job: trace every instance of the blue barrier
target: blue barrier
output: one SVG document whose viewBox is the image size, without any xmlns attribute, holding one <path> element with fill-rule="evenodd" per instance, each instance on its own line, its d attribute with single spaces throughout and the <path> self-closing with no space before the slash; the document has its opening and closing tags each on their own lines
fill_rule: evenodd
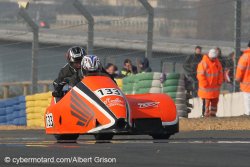
<svg viewBox="0 0 250 167">
<path fill-rule="evenodd" d="M 4 108 L 0 108 L 0 116 L 5 116 L 6 114 L 6 109 Z"/>
<path fill-rule="evenodd" d="M 20 110 L 19 109 L 18 115 L 19 119 L 21 117 L 26 117 L 26 110 L 24 109 Z"/>
<path fill-rule="evenodd" d="M 0 125 L 18 125 L 16 126 L 26 125 L 26 103 L 25 96 L 19 96 L 17 97 L 16 97 L 0 101 Z"/>
<path fill-rule="evenodd" d="M 19 104 L 19 109 L 21 110 L 25 110 L 26 108 L 26 104 L 27 103 L 23 102 Z"/>
<path fill-rule="evenodd" d="M 18 100 L 21 104 L 22 102 L 25 103 L 26 101 L 26 100 L 25 96 L 18 96 Z"/>
<path fill-rule="evenodd" d="M 27 124 L 26 117 L 27 116 L 23 117 L 20 117 L 18 120 L 19 125 L 26 125 Z"/>
<path fill-rule="evenodd" d="M 7 122 L 6 117 L 7 116 L 0 116 L 0 123 L 3 124 L 1 123 L 6 123 Z"/>
<path fill-rule="evenodd" d="M 5 108 L 5 103 L 2 99 L 0 102 L 0 108 Z"/>
</svg>

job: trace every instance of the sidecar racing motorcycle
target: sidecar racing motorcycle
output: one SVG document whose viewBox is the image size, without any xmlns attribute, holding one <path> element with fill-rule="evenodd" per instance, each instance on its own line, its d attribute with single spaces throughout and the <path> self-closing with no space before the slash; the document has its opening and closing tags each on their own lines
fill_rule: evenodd
<svg viewBox="0 0 250 167">
<path fill-rule="evenodd" d="M 90 75 L 85 77 L 78 84 L 68 91 L 64 97 L 57 102 L 54 97 L 52 97 L 51 104 L 47 109 L 44 116 L 45 124 L 46 134 L 53 134 L 58 141 L 63 140 L 76 140 L 81 135 L 94 135 L 96 140 L 111 140 L 114 135 L 149 135 L 153 137 L 153 139 L 167 139 L 172 135 L 179 131 L 179 121 L 178 116 L 174 102 L 167 94 L 163 94 L 159 93 L 155 94 L 146 93 L 148 94 L 125 95 L 111 78 L 107 76 L 97 74 L 99 75 Z"/>
</svg>

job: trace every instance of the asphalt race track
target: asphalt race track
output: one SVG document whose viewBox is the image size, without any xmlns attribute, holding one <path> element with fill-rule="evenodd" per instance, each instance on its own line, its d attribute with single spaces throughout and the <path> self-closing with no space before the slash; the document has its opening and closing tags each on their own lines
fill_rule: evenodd
<svg viewBox="0 0 250 167">
<path fill-rule="evenodd" d="M 168 140 L 153 140 L 148 136 L 115 136 L 114 140 L 110 141 L 102 141 L 96 142 L 92 136 L 81 136 L 76 143 L 57 143 L 52 136 L 45 135 L 43 130 L 20 130 L 16 131 L 0 131 L 0 166 L 49 166 L 113 166 L 136 167 L 141 166 L 145 167 L 182 166 L 192 167 L 199 166 L 208 167 L 223 166 L 228 167 L 232 166 L 239 167 L 243 166 L 250 167 L 250 131 L 208 131 L 182 132 L 173 136 Z"/>
</svg>

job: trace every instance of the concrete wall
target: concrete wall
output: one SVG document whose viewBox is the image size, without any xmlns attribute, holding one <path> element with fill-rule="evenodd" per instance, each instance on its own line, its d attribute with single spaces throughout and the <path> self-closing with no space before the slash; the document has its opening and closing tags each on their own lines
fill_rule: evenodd
<svg viewBox="0 0 250 167">
<path fill-rule="evenodd" d="M 223 117 L 238 116 L 243 115 L 245 110 L 244 105 L 244 103 L 243 94 L 240 92 L 236 93 L 232 93 L 223 95 L 220 95 L 220 99 L 219 100 L 217 116 L 219 117 Z M 189 115 L 189 118 L 196 118 L 201 116 L 202 110 L 202 100 L 199 98 L 193 98 L 195 99 L 190 99 L 190 103 L 194 105 L 194 107 L 192 111 Z"/>
</svg>

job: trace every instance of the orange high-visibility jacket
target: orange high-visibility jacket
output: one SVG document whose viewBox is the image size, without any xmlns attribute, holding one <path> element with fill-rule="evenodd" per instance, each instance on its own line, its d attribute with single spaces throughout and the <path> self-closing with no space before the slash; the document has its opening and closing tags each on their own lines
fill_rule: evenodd
<svg viewBox="0 0 250 167">
<path fill-rule="evenodd" d="M 238 62 L 236 74 L 235 78 L 237 79 L 235 80 L 240 82 L 240 87 L 243 92 L 250 92 L 250 49 L 248 49 L 244 51 L 242 56 L 240 58 Z"/>
<path fill-rule="evenodd" d="M 217 57 L 214 61 L 213 61 L 209 59 L 210 58 L 206 55 L 204 55 L 202 60 L 199 64 L 197 70 L 197 77 L 199 84 L 198 96 L 205 99 L 209 99 L 218 98 L 220 93 L 220 87 L 223 82 L 223 73 L 222 66 L 220 62 Z"/>
</svg>

